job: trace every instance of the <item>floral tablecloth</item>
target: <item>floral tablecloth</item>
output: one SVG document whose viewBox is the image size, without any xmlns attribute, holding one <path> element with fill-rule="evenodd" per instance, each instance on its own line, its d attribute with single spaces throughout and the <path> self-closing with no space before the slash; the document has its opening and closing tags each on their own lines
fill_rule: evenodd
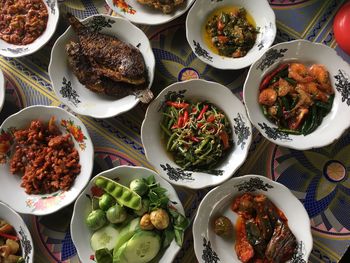
<svg viewBox="0 0 350 263">
<path fill-rule="evenodd" d="M 297 151 L 277 146 L 267 141 L 255 131 L 248 159 L 235 176 L 247 174 L 262 174 L 287 186 L 305 206 L 311 220 L 314 245 L 310 262 L 338 262 L 350 245 L 350 133 L 345 133 L 338 141 L 327 147 L 308 151 Z M 40 104 L 60 106 L 68 110 L 57 98 L 53 92 L 47 72 L 51 49 L 54 42 L 67 26 L 63 14 L 68 11 L 81 18 L 98 13 L 113 14 L 103 0 L 60 0 L 61 20 L 55 35 L 47 45 L 38 52 L 25 58 L 15 59 L 0 57 L 0 67 L 4 72 L 6 80 L 6 102 L 0 117 L 0 122 L 9 115 L 29 105 Z M 184 16 L 168 24 L 155 27 L 142 27 L 150 39 L 156 59 L 156 75 L 153 87 L 156 94 L 170 83 L 196 77 L 216 81 L 227 86 L 240 98 L 247 69 L 236 71 L 221 71 L 210 67 L 198 60 L 191 50 L 185 38 Z M 102 120 L 79 116 L 88 128 L 95 147 L 94 175 L 103 170 L 123 164 L 151 167 L 146 160 L 140 138 L 140 128 L 145 110 L 145 106 L 139 105 L 131 111 L 114 118 Z M 340 0 L 269 0 L 276 14 L 278 28 L 276 42 L 287 41 L 300 38 L 323 43 L 332 47 L 349 63 L 350 58 L 337 46 L 332 29 L 332 21 L 338 9 L 346 1 Z M 56 213 L 45 217 L 23 216 L 30 228 L 35 244 L 35 263 L 62 262 L 80 262 L 70 236 L 69 227 L 73 205 Z M 180 188 L 176 188 L 186 210 L 187 216 L 193 219 L 199 203 L 209 189 L 197 191 Z M 186 237 L 183 248 L 174 262 L 197 262 L 194 254 L 191 228 L 186 233 Z M 340 180 L 329 173 L 327 178 L 323 173 L 324 167 L 331 162 L 339 162 L 345 167 L 346 175 Z"/>
</svg>

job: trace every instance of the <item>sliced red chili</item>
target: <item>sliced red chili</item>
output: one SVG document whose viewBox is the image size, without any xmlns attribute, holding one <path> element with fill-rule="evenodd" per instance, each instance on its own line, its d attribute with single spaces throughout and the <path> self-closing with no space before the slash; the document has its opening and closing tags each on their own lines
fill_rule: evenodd
<svg viewBox="0 0 350 263">
<path fill-rule="evenodd" d="M 285 69 L 289 67 L 289 66 L 288 62 L 287 64 L 282 64 L 280 65 L 274 70 L 270 73 L 265 76 L 261 83 L 259 87 L 259 90 L 262 90 L 268 87 L 270 82 L 275 75 Z"/>
<path fill-rule="evenodd" d="M 210 115 L 207 119 L 207 122 L 211 123 L 214 122 L 215 118 L 215 116 L 214 115 Z"/>
<path fill-rule="evenodd" d="M 200 141 L 197 137 L 193 136 L 191 136 L 190 139 L 191 140 L 195 142 L 200 142 Z"/>
<path fill-rule="evenodd" d="M 188 121 L 189 117 L 188 111 L 186 109 L 184 112 L 183 123 L 184 126 Z"/>
<path fill-rule="evenodd" d="M 224 149 L 230 148 L 229 147 L 229 139 L 228 134 L 224 131 L 223 130 L 220 134 L 220 138 L 223 143 Z"/>
<path fill-rule="evenodd" d="M 197 120 L 201 120 L 203 117 L 205 113 L 209 107 L 209 105 L 204 105 L 204 106 L 201 111 L 197 118 Z"/>
<path fill-rule="evenodd" d="M 225 26 L 223 22 L 222 24 L 222 22 L 219 18 L 217 25 L 219 31 L 222 31 L 220 30 L 224 29 Z"/>
<path fill-rule="evenodd" d="M 16 236 L 15 236 L 7 234 L 0 232 L 0 236 L 2 237 L 16 241 L 17 241 L 20 239 Z"/>
<path fill-rule="evenodd" d="M 184 118 L 182 114 L 179 114 L 177 125 L 178 128 L 182 128 L 184 123 Z"/>
<path fill-rule="evenodd" d="M 183 109 L 181 108 L 186 108 L 190 105 L 187 103 L 183 102 L 179 102 L 167 101 L 166 104 L 170 106 L 172 106 L 176 108 Z"/>
</svg>

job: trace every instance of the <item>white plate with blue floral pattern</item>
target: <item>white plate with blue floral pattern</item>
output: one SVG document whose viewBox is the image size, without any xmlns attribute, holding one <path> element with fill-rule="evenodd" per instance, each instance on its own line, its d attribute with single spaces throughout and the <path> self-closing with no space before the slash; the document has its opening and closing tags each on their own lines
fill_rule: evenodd
<svg viewBox="0 0 350 263">
<path fill-rule="evenodd" d="M 47 0 L 43 1 L 48 11 L 48 20 L 46 28 L 42 35 L 38 37 L 35 41 L 27 45 L 17 45 L 11 44 L 1 39 L 0 40 L 0 55 L 7 57 L 22 57 L 33 53 L 37 51 L 42 47 L 48 42 L 55 32 L 58 23 L 59 17 L 59 9 L 57 0 Z"/>
<path fill-rule="evenodd" d="M 247 156 L 252 139 L 252 129 L 242 102 L 226 87 L 218 83 L 208 81 L 199 79 L 175 83 L 165 88 L 149 106 L 146 113 L 141 129 L 141 137 L 147 159 L 164 179 L 175 185 L 196 189 L 217 185 L 229 179 L 234 173 L 244 162 Z M 226 155 L 214 169 L 197 171 L 191 171 L 183 169 L 175 163 L 170 153 L 168 153 L 162 139 L 162 134 L 160 124 L 162 117 L 161 109 L 170 94 L 178 94 L 186 99 L 198 101 L 208 101 L 223 111 L 230 123 L 234 145 Z"/>
<path fill-rule="evenodd" d="M 16 232 L 19 239 L 20 244 L 22 253 L 21 255 L 24 260 L 23 262 L 28 263 L 33 263 L 34 261 L 34 246 L 30 232 L 27 227 L 26 224 L 20 215 L 11 208 L 5 204 L 1 202 L 0 203 L 0 219 L 4 220 L 8 223 L 13 226 Z"/>
<path fill-rule="evenodd" d="M 161 10 L 157 10 L 150 7 L 146 5 L 138 3 L 138 1 L 134 0 L 105 0 L 111 9 L 119 15 L 124 17 L 130 21 L 137 24 L 152 25 L 158 25 L 170 22 L 183 14 L 188 10 L 195 0 L 185 0 L 180 6 L 176 7 L 174 11 L 168 14 L 164 14 Z"/>
<path fill-rule="evenodd" d="M 213 221 L 220 215 L 227 216 L 234 225 L 237 219 L 237 214 L 231 210 L 231 205 L 234 198 L 245 193 L 259 194 L 263 194 L 275 204 L 285 215 L 288 221 L 288 226 L 296 238 L 297 244 L 291 262 L 307 262 L 312 249 L 313 243 L 309 216 L 301 202 L 291 193 L 289 189 L 281 184 L 259 175 L 247 175 L 240 177 L 236 177 L 213 189 L 204 197 L 200 204 L 195 218 L 193 224 L 194 250 L 199 263 L 214 262 L 241 262 L 237 257 L 234 247 L 235 241 L 235 236 L 227 239 L 222 238 L 216 235 L 213 229 Z"/>
<path fill-rule="evenodd" d="M 49 68 L 49 73 L 55 93 L 62 103 L 66 104 L 70 109 L 76 113 L 96 118 L 107 118 L 115 116 L 131 109 L 138 104 L 139 100 L 135 95 L 130 95 L 120 98 L 95 93 L 88 89 L 82 84 L 81 84 L 68 65 L 68 58 L 65 46 L 69 41 L 78 39 L 71 26 L 57 40 L 53 46 Z M 104 15 L 95 15 L 82 20 L 85 25 L 89 26 L 102 33 L 113 36 L 138 48 L 142 54 L 144 59 L 148 75 L 148 89 L 152 86 L 154 76 L 155 64 L 155 60 L 150 43 L 146 35 L 142 31 L 127 20 L 123 18 Z"/>
<path fill-rule="evenodd" d="M 5 79 L 2 71 L 0 69 L 0 113 L 1 111 L 2 110 L 5 99 L 5 89 L 6 91 L 5 83 Z"/>
<path fill-rule="evenodd" d="M 262 56 L 267 49 L 272 45 L 276 35 L 276 26 L 275 15 L 267 0 L 237 0 L 205 1 L 196 1 L 187 14 L 186 25 L 186 36 L 188 42 L 196 56 L 205 63 L 216 68 L 228 70 L 241 69 L 249 66 Z M 252 16 L 259 31 L 254 45 L 244 57 L 236 58 L 231 58 L 222 56 L 212 51 L 209 46 L 205 43 L 204 36 L 204 32 L 205 24 L 209 16 L 216 10 L 224 7 L 242 7 L 246 9 L 248 13 Z"/>
<path fill-rule="evenodd" d="M 252 123 L 266 139 L 278 145 L 299 150 L 304 150 L 323 147 L 332 143 L 340 137 L 350 126 L 350 66 L 338 55 L 334 49 L 325 45 L 304 40 L 295 40 L 295 41 L 280 43 L 267 50 L 263 56 L 252 65 L 248 73 L 244 86 L 243 93 L 245 105 L 250 119 Z M 332 109 L 323 119 L 321 123 L 316 130 L 306 136 L 289 134 L 279 130 L 277 126 L 265 117 L 258 102 L 259 86 L 262 80 L 267 73 L 276 68 L 278 64 L 295 61 L 311 66 L 313 64 L 323 64 L 329 73 L 331 84 L 335 93 Z"/>
</svg>

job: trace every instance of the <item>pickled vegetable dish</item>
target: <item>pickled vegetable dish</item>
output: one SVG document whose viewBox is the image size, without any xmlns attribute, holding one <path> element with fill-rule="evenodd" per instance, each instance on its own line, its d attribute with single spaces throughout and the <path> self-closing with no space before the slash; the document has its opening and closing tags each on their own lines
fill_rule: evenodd
<svg viewBox="0 0 350 263">
<path fill-rule="evenodd" d="M 163 113 L 163 118 L 160 125 L 165 135 L 166 141 L 166 147 L 174 156 L 175 163 L 184 168 L 190 170 L 209 170 L 215 167 L 218 163 L 229 150 L 233 146 L 233 142 L 230 137 L 232 132 L 230 124 L 227 118 L 223 112 L 215 106 L 207 102 L 192 102 L 179 97 L 172 100 L 166 101 Z"/>
<path fill-rule="evenodd" d="M 155 262 L 174 239 L 179 246 L 183 245 L 184 232 L 189 224 L 189 220 L 184 216 L 178 212 L 169 199 L 165 189 L 160 186 L 153 176 L 136 179 L 131 182 L 129 187 L 122 185 L 111 179 L 101 176 L 95 180 L 95 186 L 91 189 L 92 193 L 91 201 L 92 203 L 92 210 L 87 216 L 85 222 L 89 228 L 93 233 L 90 242 L 92 248 L 95 252 L 94 258 L 97 263 L 122 263 L 127 262 L 140 263 Z"/>
<path fill-rule="evenodd" d="M 249 16 L 244 8 L 226 8 L 221 10 L 218 12 L 214 12 L 209 18 L 205 26 L 205 39 L 210 39 L 210 47 L 220 55 L 235 58 L 244 57 L 254 45 L 256 40 L 258 31 L 254 24 L 253 19 Z"/>
<path fill-rule="evenodd" d="M 334 98 L 334 90 L 331 85 L 329 74 L 324 65 L 315 64 L 310 67 L 300 63 L 286 63 L 280 65 L 274 70 L 265 76 L 259 87 L 259 96 L 258 100 L 264 114 L 267 118 L 277 125 L 280 131 L 297 135 L 301 134 L 306 135 L 312 133 L 321 124 L 323 119 L 331 110 Z"/>
<path fill-rule="evenodd" d="M 249 193 L 246 193 L 234 199 L 231 207 L 232 211 L 238 213 L 238 218 L 236 224 L 236 239 L 235 248 L 238 258 L 243 262 L 286 262 L 290 260 L 295 251 L 297 244 L 296 238 L 288 227 L 288 221 L 283 212 L 276 207 L 265 195 L 261 194 L 257 195 L 253 195 Z"/>
<path fill-rule="evenodd" d="M 24 263 L 25 261 L 23 257 L 22 258 L 22 253 L 19 238 L 15 230 L 12 225 L 11 225 L 6 221 L 2 219 L 0 219 L 0 252 L 1 250 L 0 257 L 0 262 L 13 263 Z"/>
</svg>

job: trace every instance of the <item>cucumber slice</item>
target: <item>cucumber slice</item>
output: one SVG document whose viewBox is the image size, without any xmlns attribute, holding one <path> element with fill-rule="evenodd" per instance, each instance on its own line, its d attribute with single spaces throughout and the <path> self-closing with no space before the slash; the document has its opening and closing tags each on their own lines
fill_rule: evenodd
<svg viewBox="0 0 350 263">
<path fill-rule="evenodd" d="M 106 249 L 110 250 L 114 248 L 118 238 L 120 231 L 120 230 L 115 228 L 114 226 L 110 224 L 100 229 L 93 234 L 90 241 L 91 247 L 94 251 L 96 251 L 103 248 L 108 248 Z"/>
<path fill-rule="evenodd" d="M 157 255 L 160 250 L 161 246 L 161 239 L 159 235 L 152 231 L 141 231 L 136 232 L 134 236 L 128 241 L 126 246 L 121 255 L 123 257 L 129 262 L 136 263 L 146 263 L 151 261 Z"/>
<path fill-rule="evenodd" d="M 139 226 L 140 218 L 134 218 L 136 219 L 132 219 L 126 226 L 122 227 L 118 236 L 115 244 L 114 245 L 114 249 L 113 254 L 115 254 L 119 248 L 131 238 L 139 228 Z"/>
</svg>

